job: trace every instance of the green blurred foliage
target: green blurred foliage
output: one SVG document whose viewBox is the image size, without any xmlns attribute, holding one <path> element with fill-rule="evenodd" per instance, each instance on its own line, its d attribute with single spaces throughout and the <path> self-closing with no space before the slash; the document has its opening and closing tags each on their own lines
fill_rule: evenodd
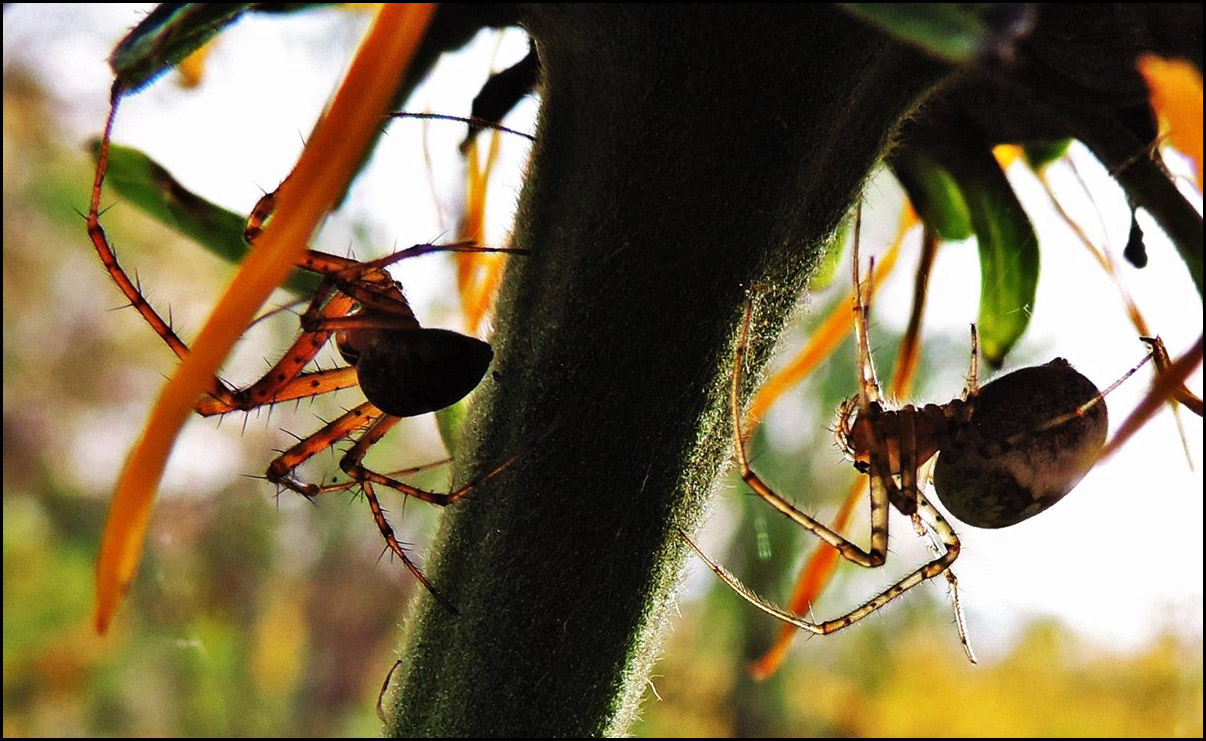
<svg viewBox="0 0 1206 741">
<path fill-rule="evenodd" d="M 727 597 L 713 600 L 703 612 L 686 615 L 670 640 L 653 681 L 658 697 L 650 696 L 637 735 L 655 737 L 765 736 L 912 737 L 1137 737 L 1192 737 L 1202 735 L 1201 647 L 1188 646 L 1169 636 L 1159 640 L 1143 655 L 1114 656 L 1082 645 L 1057 623 L 1032 623 L 1007 656 L 980 666 L 968 663 L 955 641 L 934 631 L 952 630 L 940 609 L 899 613 L 860 630 L 861 636 L 835 651 L 821 645 L 824 639 L 802 640 L 794 656 L 774 678 L 762 684 L 753 683 L 733 656 L 741 631 L 738 602 Z"/>
</svg>

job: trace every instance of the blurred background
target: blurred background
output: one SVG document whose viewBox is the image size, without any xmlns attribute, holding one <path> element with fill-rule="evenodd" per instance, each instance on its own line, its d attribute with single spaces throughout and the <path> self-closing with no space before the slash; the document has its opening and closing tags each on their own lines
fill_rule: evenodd
<svg viewBox="0 0 1206 741">
<path fill-rule="evenodd" d="M 93 564 L 112 486 L 175 359 L 120 297 L 83 231 L 93 169 L 84 144 L 102 129 L 111 77 L 104 59 L 149 6 L 9 4 L 4 14 L 4 735 L 375 735 L 374 707 L 416 584 L 399 564 L 381 556 L 381 539 L 364 502 L 346 493 L 308 503 L 259 479 L 275 453 L 361 400 L 356 390 L 219 421 L 191 419 L 168 465 L 139 576 L 109 637 L 92 634 Z M 769 647 L 780 627 L 727 590 L 693 560 L 635 733 L 648 736 L 867 735 L 1202 735 L 1202 421 L 1185 414 L 1186 443 L 1167 411 L 1049 513 L 1001 532 L 958 528 L 965 547 L 956 567 L 978 666 L 962 654 L 944 581 L 924 585 L 849 630 L 824 638 L 798 639 L 775 678 L 755 684 L 744 667 Z M 195 80 L 171 73 L 123 102 L 113 137 L 158 159 L 189 189 L 242 214 L 287 174 L 369 20 L 362 10 L 329 8 L 296 15 L 246 18 L 218 37 Z M 367 259 L 454 233 L 466 190 L 457 123 L 394 121 L 344 207 L 328 220 L 315 246 Z M 1143 357 L 1112 284 L 1059 220 L 1033 174 L 1019 165 L 1008 171 L 1040 234 L 1044 272 L 1031 328 L 1008 363 L 1021 367 L 1064 355 L 1103 388 Z M 767 481 L 808 511 L 829 520 L 855 475 L 832 443 L 833 409 L 856 388 L 853 344 L 849 340 L 816 373 L 776 405 L 753 437 L 754 466 Z M 187 342 L 198 330 L 235 268 L 146 217 L 109 190 L 103 222 L 122 262 Z M 718 483 L 713 515 L 700 543 L 763 593 L 783 602 L 816 540 L 771 513 L 730 474 Z M 958 243 L 939 249 L 926 315 L 921 376 L 913 400 L 946 402 L 961 390 L 979 282 L 975 245 Z M 1178 258 L 1150 222 L 1145 222 L 1151 266 L 1122 273 L 1138 304 L 1176 356 L 1201 333 L 1200 302 Z M 485 78 L 527 53 L 523 33 L 481 35 L 462 54 L 446 57 L 407 109 L 464 115 Z M 1067 208 L 1092 236 L 1120 252 L 1130 222 L 1123 198 L 1085 150 L 1076 148 L 1049 173 Z M 814 609 L 822 619 L 845 613 L 927 559 L 926 549 L 897 516 L 888 567 L 870 571 L 844 566 Z M 908 313 L 919 238 L 914 232 L 873 308 L 871 335 L 881 378 L 887 378 Z M 401 263 L 397 272 L 424 324 L 463 330 L 450 262 L 434 255 Z M 252 328 L 222 372 L 236 384 L 253 382 L 297 334 L 297 316 L 283 311 Z M 529 144 L 504 135 L 490 190 L 486 243 L 504 244 Z M 431 417 L 404 420 L 368 460 L 387 471 L 446 456 Z M 865 256 L 889 244 L 905 198 L 886 172 L 870 188 L 862 243 Z M 846 267 L 830 286 L 800 304 L 799 321 L 782 339 L 779 363 L 787 363 L 850 287 Z M 422 561 L 439 515 L 430 507 L 384 494 L 394 527 Z M 1109 398 L 1115 427 L 1146 390 L 1146 370 Z M 529 99 L 505 123 L 532 133 L 538 101 Z M 337 457 L 323 454 L 305 470 L 315 480 L 337 472 Z M 431 488 L 446 485 L 439 469 L 418 480 Z M 866 542 L 865 504 L 851 537 Z"/>
</svg>

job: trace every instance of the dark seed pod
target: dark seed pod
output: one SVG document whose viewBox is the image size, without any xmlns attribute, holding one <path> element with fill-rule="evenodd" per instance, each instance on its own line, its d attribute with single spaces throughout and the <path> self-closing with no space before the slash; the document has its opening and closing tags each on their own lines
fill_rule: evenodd
<svg viewBox="0 0 1206 741">
<path fill-rule="evenodd" d="M 1132 210 L 1132 219 L 1127 242 L 1122 255 L 1136 268 L 1144 268 L 1148 262 L 1143 232 L 1137 220 L 1134 212 Z"/>
<path fill-rule="evenodd" d="M 1108 427 L 1107 409 L 1103 401 L 1061 423 L 1049 426 L 1043 421 L 1059 420 L 1100 395 L 1096 386 L 1061 357 L 1044 365 L 1017 370 L 985 385 L 971 402 L 970 423 L 960 426 L 953 440 L 941 450 L 934 472 L 935 489 L 940 500 L 956 518 L 974 527 L 999 528 L 1018 523 L 1050 507 L 1075 487 L 1088 471 L 1105 441 Z"/>
<path fill-rule="evenodd" d="M 356 365 L 360 386 L 366 398 L 385 413 L 400 417 L 415 416 L 447 407 L 461 399 L 476 387 L 483 377 L 493 357 L 493 351 L 488 343 L 452 331 L 440 329 L 387 330 L 373 333 L 371 340 L 360 350 Z"/>
</svg>

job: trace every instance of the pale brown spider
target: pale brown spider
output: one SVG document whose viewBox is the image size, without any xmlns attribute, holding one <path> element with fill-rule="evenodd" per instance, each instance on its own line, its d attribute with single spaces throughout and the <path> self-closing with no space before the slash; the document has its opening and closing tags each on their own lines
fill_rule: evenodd
<svg viewBox="0 0 1206 741">
<path fill-rule="evenodd" d="M 1103 392 L 1061 357 L 1044 365 L 1016 370 L 980 387 L 978 383 L 978 345 L 974 324 L 971 329 L 971 363 L 962 397 L 940 405 L 885 409 L 868 342 L 869 301 L 864 301 L 859 273 L 858 222 L 856 218 L 853 264 L 855 330 L 858 349 L 859 393 L 841 405 L 835 430 L 836 442 L 858 471 L 870 477 L 870 547 L 866 550 L 807 514 L 772 489 L 750 467 L 742 424 L 739 391 L 754 298 L 747 302 L 734 362 L 730 399 L 736 456 L 743 480 L 762 500 L 836 549 L 847 560 L 866 567 L 881 567 L 887 560 L 889 505 L 910 518 L 917 532 L 927 538 L 935 557 L 869 601 L 839 617 L 818 622 L 777 605 L 754 593 L 683 534 L 689 545 L 725 583 L 751 604 L 785 622 L 816 634 L 829 634 L 854 624 L 924 581 L 944 574 L 951 584 L 959 632 L 970 659 L 975 660 L 966 637 L 952 565 L 961 551 L 960 541 L 953 528 L 922 492 L 927 482 L 919 475 L 936 455 L 932 476 L 936 495 L 951 514 L 967 524 L 987 529 L 1014 525 L 1045 510 L 1071 491 L 1093 466 L 1106 441 L 1108 421 L 1104 397 L 1151 358 L 1151 353 Z"/>
</svg>

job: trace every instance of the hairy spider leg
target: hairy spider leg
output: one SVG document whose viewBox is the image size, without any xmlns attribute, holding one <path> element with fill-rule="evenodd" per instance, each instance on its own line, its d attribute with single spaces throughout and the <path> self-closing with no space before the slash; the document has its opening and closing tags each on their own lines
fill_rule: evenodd
<svg viewBox="0 0 1206 741">
<path fill-rule="evenodd" d="M 198 403 L 197 411 L 206 416 L 239 410 L 247 410 L 269 403 L 308 397 L 356 385 L 354 370 L 345 368 L 307 373 L 294 384 L 290 384 L 317 352 L 322 343 L 303 336 L 268 375 L 248 389 L 237 391 L 216 376 L 206 386 L 207 396 Z M 100 222 L 100 205 L 104 179 L 108 166 L 111 135 L 117 111 L 120 94 L 115 84 L 111 96 L 110 110 L 101 139 L 87 219 L 87 229 L 91 240 L 106 271 L 127 300 L 179 359 L 188 354 L 188 347 L 144 297 L 140 288 L 129 276 L 120 264 Z M 319 272 L 328 259 L 322 253 L 310 252 L 298 265 Z M 345 269 L 347 265 L 336 262 L 337 269 Z"/>
<path fill-rule="evenodd" d="M 207 396 L 199 401 L 195 410 L 204 416 L 249 410 L 278 402 L 311 397 L 358 385 L 355 367 L 303 372 L 335 330 L 411 329 L 419 326 L 399 286 L 384 269 L 402 259 L 435 252 L 527 252 L 521 249 L 480 247 L 469 242 L 446 245 L 420 244 L 374 261 L 362 262 L 310 250 L 296 263 L 299 267 L 325 276 L 302 319 L 303 333 L 265 376 L 245 389 L 234 389 L 216 376 L 206 386 Z M 521 456 L 515 456 L 478 479 L 450 493 L 430 493 L 399 481 L 394 477 L 416 472 L 427 466 L 380 475 L 361 466 L 368 449 L 400 420 L 367 402 L 351 410 L 289 449 L 270 464 L 266 479 L 308 497 L 362 487 L 379 528 L 390 550 L 401 558 L 409 571 L 448 609 L 457 612 L 413 563 L 396 539 L 371 484 L 375 482 L 443 507 L 465 496 L 484 481 L 502 472 Z M 115 84 L 100 146 L 87 220 L 88 233 L 106 270 L 130 303 L 179 359 L 188 354 L 188 347 L 144 297 L 140 289 L 121 266 L 100 223 L 100 200 L 109 158 L 110 141 L 120 93 Z M 352 479 L 348 482 L 328 485 L 307 484 L 293 476 L 294 470 L 309 458 L 365 428 L 369 429 L 345 455 L 340 464 Z M 275 206 L 275 191 L 262 197 L 250 215 L 244 234 L 249 241 L 257 237 Z"/>
<path fill-rule="evenodd" d="M 782 513 L 832 546 L 846 559 L 865 567 L 879 567 L 885 562 L 888 533 L 887 518 L 889 503 L 903 497 L 892 477 L 889 457 L 885 447 L 879 443 L 874 423 L 866 425 L 869 442 L 872 532 L 870 549 L 866 551 L 800 510 L 767 486 L 749 466 L 744 437 L 740 424 L 738 393 L 752 307 L 748 301 L 736 355 L 731 398 L 735 423 L 734 437 L 743 480 L 762 498 Z M 923 518 L 945 546 L 945 552 L 856 609 L 835 619 L 817 622 L 783 608 L 761 597 L 747 587 L 734 575 L 708 556 L 680 528 L 680 534 L 715 574 L 740 596 L 759 609 L 800 628 L 819 635 L 829 634 L 846 627 L 874 612 L 912 587 L 947 570 L 958 555 L 960 544 L 952 528 L 917 488 L 915 470 L 911 478 L 916 514 Z M 908 431 L 915 429 L 912 416 L 905 414 L 902 420 L 905 438 L 916 436 Z M 901 453 L 909 460 L 915 455 L 915 439 L 910 451 Z M 869 410 L 873 417 L 882 413 L 874 402 Z M 873 377 L 873 373 L 863 375 L 864 379 Z"/>
<path fill-rule="evenodd" d="M 852 246 L 852 276 L 855 295 L 855 326 L 859 365 L 859 409 L 866 409 L 870 403 L 880 401 L 880 391 L 869 346 L 868 333 L 868 321 L 871 292 L 874 286 L 874 261 L 870 262 L 868 281 L 868 297 L 864 301 L 862 284 L 859 273 L 859 238 L 861 231 L 861 201 L 855 213 L 854 239 Z"/>
<path fill-rule="evenodd" d="M 730 401 L 734 424 L 734 439 L 742 478 L 759 496 L 788 517 L 835 548 L 845 559 L 866 567 L 879 567 L 886 561 L 889 505 L 896 506 L 903 514 L 921 519 L 941 541 L 943 549 L 931 560 L 861 606 L 835 619 L 817 622 L 767 601 L 740 582 L 735 576 L 705 554 L 680 530 L 687 542 L 719 578 L 752 605 L 784 621 L 816 634 L 829 634 L 857 622 L 918 584 L 948 571 L 962 548 L 954 529 L 920 491 L 916 469 L 934 454 L 933 444 L 925 446 L 925 456 L 918 456 L 917 421 L 924 414 L 911 406 L 886 414 L 880 404 L 880 392 L 868 343 L 868 300 L 864 300 L 859 273 L 858 236 L 860 213 L 856 217 L 852 272 L 856 295 L 855 315 L 860 379 L 856 408 L 853 399 L 844 404 L 838 426 L 851 431 L 857 425 L 866 442 L 868 462 L 859 468 L 870 476 L 870 507 L 871 527 L 870 548 L 866 551 L 812 517 L 806 515 L 764 483 L 750 467 L 740 422 L 739 387 L 752 312 L 752 299 L 747 303 L 735 358 Z M 899 437 L 894 447 L 898 465 L 894 467 L 887 440 L 881 440 L 880 431 L 889 415 L 895 422 Z M 974 393 L 977 373 L 974 359 L 965 393 Z M 957 608 L 961 637 L 966 633 Z M 892 474 L 898 470 L 902 481 L 898 486 Z M 858 413 L 852 424 L 849 418 L 856 409 Z"/>
<path fill-rule="evenodd" d="M 396 538 L 370 482 L 364 480 L 362 484 L 364 494 L 374 518 L 385 540 L 390 551 L 400 558 L 409 572 L 424 586 L 436 601 L 453 614 L 459 614 L 459 610 L 446 598 L 439 592 L 408 555 Z"/>
<path fill-rule="evenodd" d="M 949 586 L 957 633 L 966 655 L 970 662 L 974 664 L 978 662 L 975 652 L 971 645 L 970 639 L 966 624 L 966 619 L 959 594 L 958 580 L 953 569 L 948 567 L 943 573 Z M 936 537 L 919 514 L 914 513 L 911 518 L 915 533 L 926 542 L 927 546 L 935 558 L 942 557 L 943 551 Z"/>
<path fill-rule="evenodd" d="M 751 468 L 746 449 L 745 435 L 741 427 L 739 392 L 744 359 L 747 349 L 749 327 L 752 313 L 752 300 L 747 302 L 741 333 L 735 355 L 730 400 L 734 423 L 734 440 L 737 458 L 743 481 L 761 498 L 787 517 L 814 534 L 835 548 L 848 560 L 863 566 L 873 567 L 881 565 L 886 557 L 886 538 L 880 540 L 873 534 L 870 551 L 865 551 L 819 521 L 802 512 L 790 502 L 772 490 Z M 872 504 L 872 522 L 877 525 L 881 520 L 886 525 L 887 512 L 885 508 L 878 508 Z"/>
</svg>

